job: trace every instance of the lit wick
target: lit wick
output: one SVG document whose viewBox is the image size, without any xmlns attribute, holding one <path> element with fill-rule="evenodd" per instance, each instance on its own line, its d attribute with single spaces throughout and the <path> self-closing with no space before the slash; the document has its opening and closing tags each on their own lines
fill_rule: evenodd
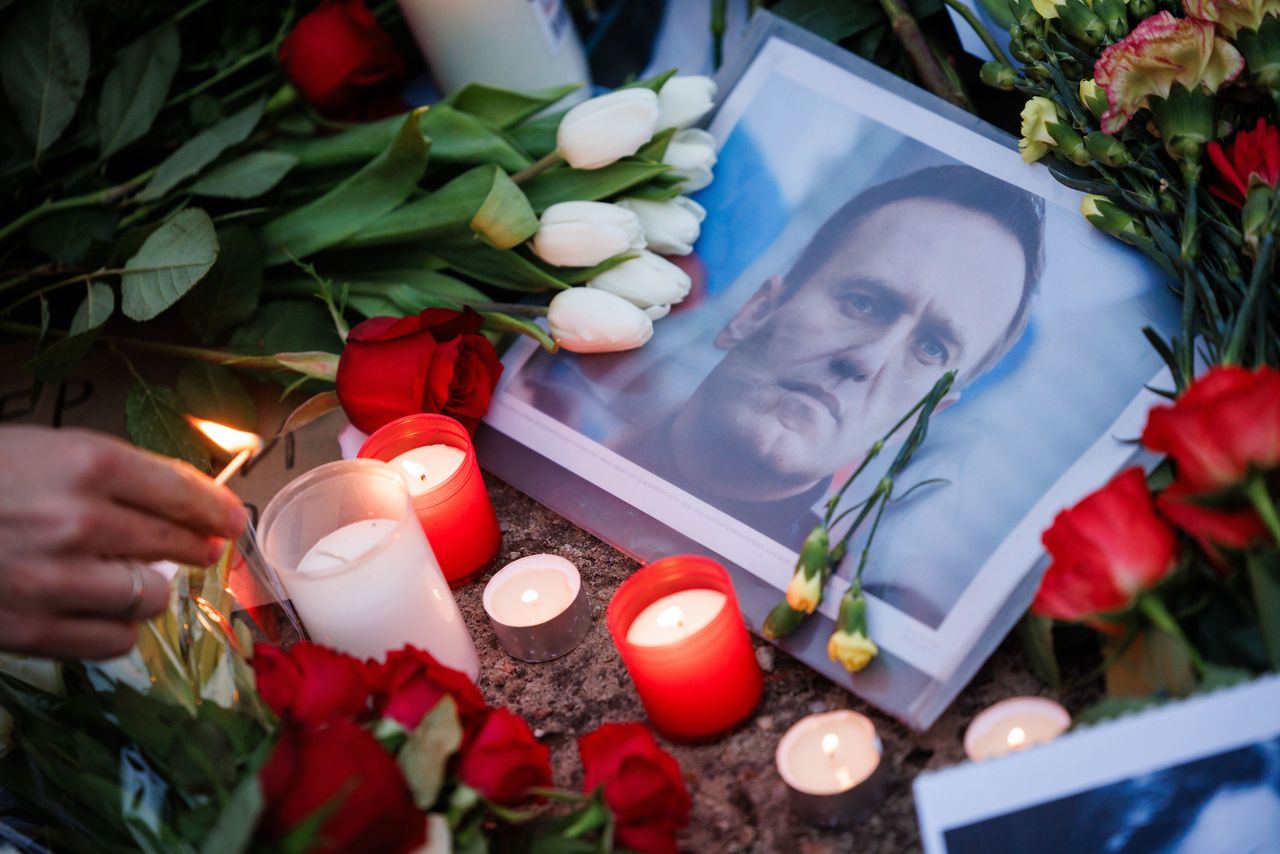
<svg viewBox="0 0 1280 854">
<path fill-rule="evenodd" d="M 1023 728 L 1015 726 L 1009 732 L 1007 738 L 1007 743 L 1011 748 L 1016 749 L 1023 747 L 1027 741 L 1027 737 Z"/>
<path fill-rule="evenodd" d="M 683 628 L 683 612 L 681 608 L 673 605 L 662 611 L 657 617 L 657 623 L 660 627 L 667 628 Z"/>
<path fill-rule="evenodd" d="M 401 460 L 400 464 L 406 471 L 411 478 L 416 477 L 419 481 L 424 483 L 427 481 L 428 473 L 427 469 L 423 466 L 410 460 Z"/>
<path fill-rule="evenodd" d="M 536 616 L 541 617 L 538 603 L 539 599 L 539 593 L 535 590 L 531 588 L 523 591 L 520 598 L 523 603 L 531 605 L 533 611 Z"/>
<path fill-rule="evenodd" d="M 847 789 L 853 785 L 854 781 L 847 767 L 842 764 L 837 764 L 836 757 L 840 741 L 838 736 L 834 733 L 827 733 L 822 740 L 822 749 L 832 767 L 832 771 L 838 783 L 842 788 Z"/>
<path fill-rule="evenodd" d="M 233 455 L 232 459 L 215 478 L 215 484 L 224 485 L 250 459 L 263 447 L 261 438 L 252 433 L 235 429 L 221 424 L 187 415 L 187 420 L 211 441 L 225 452 Z"/>
</svg>

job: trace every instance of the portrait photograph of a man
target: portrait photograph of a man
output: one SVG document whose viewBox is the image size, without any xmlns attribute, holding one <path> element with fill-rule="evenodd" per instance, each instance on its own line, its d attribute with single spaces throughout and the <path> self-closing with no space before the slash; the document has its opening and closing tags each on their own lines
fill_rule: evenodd
<svg viewBox="0 0 1280 854">
<path fill-rule="evenodd" d="M 1079 214 L 1079 197 L 1027 167 L 1007 145 L 951 123 L 781 40 L 769 40 L 733 85 L 709 127 L 720 145 L 716 182 L 694 198 L 710 212 L 692 256 L 676 259 L 693 278 L 692 295 L 657 325 L 654 339 L 637 351 L 580 358 L 514 349 L 488 422 L 538 452 L 778 589 L 785 588 L 799 546 L 842 481 L 947 370 L 957 381 L 937 409 L 928 443 L 913 461 L 882 521 L 863 580 L 886 648 L 935 678 L 946 679 L 1031 569 L 1037 544 L 1029 530 L 1072 499 L 1072 482 L 1120 465 L 1129 454 L 1122 417 L 1162 367 L 1152 350 L 1127 332 L 1135 324 L 1169 329 L 1177 314 L 1159 274 L 1128 250 L 1095 231 Z M 866 497 L 887 467 L 905 430 L 891 438 L 850 495 Z M 743 612 L 756 627 L 770 603 L 748 601 Z M 629 538 L 598 524 L 601 535 L 626 549 Z M 853 567 L 846 561 L 831 584 L 841 591 Z"/>
</svg>

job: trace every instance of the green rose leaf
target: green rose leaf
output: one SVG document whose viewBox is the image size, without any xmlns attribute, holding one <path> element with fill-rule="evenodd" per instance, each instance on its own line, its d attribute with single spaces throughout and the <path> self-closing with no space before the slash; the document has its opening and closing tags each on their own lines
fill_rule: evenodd
<svg viewBox="0 0 1280 854">
<path fill-rule="evenodd" d="M 250 199 L 259 196 L 273 188 L 298 163 L 296 155 L 278 151 L 255 151 L 214 169 L 199 179 L 191 188 L 193 194 L 201 196 L 240 199 Z"/>
<path fill-rule="evenodd" d="M 135 376 L 135 381 L 126 401 L 126 429 L 131 440 L 141 447 L 172 457 L 185 460 L 204 472 L 210 472 L 209 456 L 198 434 L 185 418 L 181 400 L 172 389 L 150 384 Z"/>
<path fill-rule="evenodd" d="M 412 114 L 401 123 L 400 131 L 381 153 L 357 172 L 317 199 L 266 224 L 259 233 L 267 265 L 281 264 L 293 258 L 300 259 L 325 248 L 338 244 L 402 203 L 416 187 L 426 168 L 429 146 L 420 129 L 416 114 Z"/>
<path fill-rule="evenodd" d="M 177 377 L 177 391 L 189 412 L 199 417 L 249 431 L 255 431 L 257 423 L 256 409 L 252 399 L 232 370 L 221 365 L 202 362 L 189 362 L 182 367 Z"/>
<path fill-rule="evenodd" d="M 201 209 L 185 209 L 162 225 L 145 240 L 139 250 L 126 262 L 122 282 L 122 310 L 130 319 L 142 321 L 152 319 L 171 306 L 194 286 L 214 265 L 219 253 L 219 245 L 212 221 Z"/>
<path fill-rule="evenodd" d="M 248 322 L 236 329 L 230 340 L 231 349 L 247 354 L 264 356 L 278 353 L 311 351 L 340 352 L 343 345 L 334 330 L 332 321 L 326 308 L 318 299 L 289 299 L 265 302 Z"/>
<path fill-rule="evenodd" d="M 62 134 L 71 121 L 84 91 L 90 67 L 90 47 L 88 30 L 76 0 L 26 0 L 6 23 L 0 42 L 0 78 L 23 132 L 33 144 L 37 156 Z"/>
<path fill-rule="evenodd" d="M 569 285 L 512 250 L 500 250 L 484 245 L 477 245 L 463 248 L 440 248 L 436 253 L 448 266 L 481 282 L 512 290 L 538 293 L 555 290 L 566 290 Z"/>
<path fill-rule="evenodd" d="M 259 100 L 235 114 L 208 128 L 186 142 L 160 163 L 151 179 L 137 197 L 141 201 L 152 201 L 162 197 L 175 186 L 198 173 L 229 148 L 245 140 L 256 126 L 262 115 L 264 102 Z"/>
<path fill-rule="evenodd" d="M 426 269 L 406 269 L 400 270 L 373 271 L 350 275 L 338 274 L 334 283 L 347 290 L 347 306 L 368 317 L 379 316 L 399 317 L 419 313 L 425 309 L 438 307 L 458 309 L 464 304 L 489 301 L 489 297 L 472 286 L 450 276 Z"/>
<path fill-rule="evenodd" d="M 481 84 L 469 84 L 449 97 L 446 102 L 458 110 L 486 120 L 499 128 L 508 128 L 521 122 L 555 103 L 581 87 L 575 83 L 528 93 L 514 91 Z"/>
<path fill-rule="evenodd" d="M 75 365 L 86 355 L 96 339 L 100 328 L 114 311 L 114 292 L 111 287 L 103 283 L 88 284 L 85 298 L 75 313 L 67 336 L 53 343 L 28 362 L 25 366 L 39 379 L 50 383 L 64 379 Z"/>
<path fill-rule="evenodd" d="M 553 168 L 525 182 L 522 188 L 534 210 L 540 213 L 555 203 L 574 200 L 594 201 L 611 197 L 653 179 L 667 171 L 669 167 L 663 164 L 633 159 L 625 159 L 596 170 L 577 170 L 566 167 Z"/>
<path fill-rule="evenodd" d="M 446 766 L 449 759 L 462 743 L 462 730 L 453 698 L 445 696 L 421 720 L 397 755 L 397 762 L 409 785 L 419 809 L 426 810 L 434 805 L 444 783 Z"/>
<path fill-rule="evenodd" d="M 175 23 L 169 22 L 146 34 L 121 51 L 117 60 L 104 81 L 98 105 L 97 117 L 100 157 L 104 159 L 145 134 L 162 108 L 179 61 L 180 51 L 178 32 Z"/>
<path fill-rule="evenodd" d="M 260 251 L 252 233 L 244 226 L 231 226 L 217 231 L 217 240 L 220 247 L 217 261 L 207 274 L 181 299 L 180 312 L 185 325 L 204 343 L 213 341 L 229 330 L 252 317 L 260 302 L 263 279 Z"/>
</svg>

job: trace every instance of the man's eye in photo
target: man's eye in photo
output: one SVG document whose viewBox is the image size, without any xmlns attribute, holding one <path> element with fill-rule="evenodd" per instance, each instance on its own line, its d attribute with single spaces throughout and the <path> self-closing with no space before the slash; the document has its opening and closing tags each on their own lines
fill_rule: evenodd
<svg viewBox="0 0 1280 854">
<path fill-rule="evenodd" d="M 939 340 L 932 338 L 924 338 L 919 345 L 919 349 L 922 355 L 929 361 L 939 364 L 946 364 L 950 354 L 946 347 Z"/>
<path fill-rule="evenodd" d="M 881 313 L 880 301 L 871 296 L 861 293 L 854 293 L 846 296 L 844 302 L 847 309 L 854 315 L 866 317 L 875 316 Z"/>
</svg>

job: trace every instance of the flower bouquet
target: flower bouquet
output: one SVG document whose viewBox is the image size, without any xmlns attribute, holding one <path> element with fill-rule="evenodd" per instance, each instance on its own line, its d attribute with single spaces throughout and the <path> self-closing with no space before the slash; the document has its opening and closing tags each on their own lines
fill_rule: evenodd
<svg viewBox="0 0 1280 854">
<path fill-rule="evenodd" d="M 9 115 L 0 174 L 5 213 L 0 225 L 0 330 L 35 342 L 27 367 L 38 381 L 62 380 L 96 344 L 183 361 L 175 387 L 157 385 L 138 370 L 126 410 L 128 433 L 139 444 L 209 469 L 207 449 L 183 416 L 189 413 L 242 428 L 255 427 L 255 404 L 240 379 L 247 373 L 311 395 L 283 427 L 290 430 L 341 404 L 365 432 L 396 415 L 439 410 L 473 424 L 483 415 L 499 371 L 494 344 L 513 332 L 530 336 L 549 350 L 608 351 L 640 346 L 653 334 L 653 324 L 689 293 L 689 273 L 659 255 L 689 254 L 704 212 L 683 194 L 709 184 L 716 151 L 708 133 L 691 127 L 711 108 L 714 85 L 705 78 L 655 77 L 563 110 L 556 107 L 575 87 L 526 94 L 472 84 L 431 107 L 410 111 L 399 98 L 406 67 L 384 26 L 401 26 L 394 4 L 383 4 L 381 21 L 359 0 L 328 0 L 295 21 L 293 6 L 249 9 L 197 0 L 180 8 L 142 6 L 123 16 L 96 0 L 21 0 L 0 8 L 0 81 Z M 388 378 L 351 368 L 363 394 L 394 396 L 395 413 L 363 406 L 341 375 L 345 343 L 413 351 L 415 371 Z M 526 302 L 531 294 L 555 294 L 550 308 Z M 549 329 L 532 319 L 549 313 Z"/>
<path fill-rule="evenodd" d="M 675 833 L 687 822 L 690 803 L 677 763 L 640 723 L 607 724 L 577 740 L 584 769 L 583 793 L 552 788 L 549 752 L 521 718 L 506 709 L 490 707 L 470 679 L 414 647 L 391 652 L 383 662 L 365 662 L 303 640 L 286 650 L 253 638 L 247 623 L 229 618 L 207 596 L 224 589 L 232 550 L 221 563 L 206 570 L 188 568 L 180 574 L 171 611 L 146 625 L 133 655 L 104 665 L 75 662 L 60 666 L 0 659 L 0 786 L 19 797 L 25 822 L 11 826 L 5 840 L 23 850 L 194 852 L 287 851 L 355 851 L 370 852 L 524 850 L 675 852 Z"/>
</svg>

